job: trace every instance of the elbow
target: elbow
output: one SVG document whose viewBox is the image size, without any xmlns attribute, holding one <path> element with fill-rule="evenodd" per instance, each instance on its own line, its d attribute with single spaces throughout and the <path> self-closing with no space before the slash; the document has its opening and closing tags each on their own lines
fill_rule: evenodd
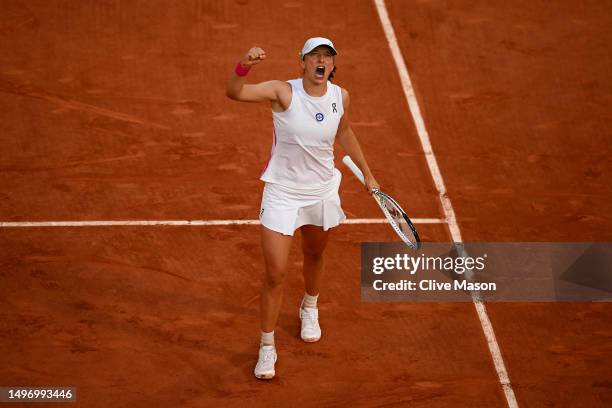
<svg viewBox="0 0 612 408">
<path fill-rule="evenodd" d="M 236 92 L 229 88 L 226 88 L 226 92 L 225 93 L 228 98 L 233 100 L 237 100 L 237 97 Z"/>
<path fill-rule="evenodd" d="M 348 129 L 344 128 L 346 129 L 342 129 L 336 136 L 336 137 L 340 144 L 344 145 L 347 141 L 348 138 L 350 137 Z"/>
<path fill-rule="evenodd" d="M 238 89 L 230 83 L 227 83 L 225 93 L 227 98 L 234 100 L 239 100 L 240 90 L 241 89 Z"/>
</svg>

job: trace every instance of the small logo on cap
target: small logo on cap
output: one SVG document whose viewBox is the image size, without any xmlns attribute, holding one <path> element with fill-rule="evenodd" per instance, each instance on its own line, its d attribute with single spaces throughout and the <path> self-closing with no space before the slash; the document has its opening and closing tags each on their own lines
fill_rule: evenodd
<svg viewBox="0 0 612 408">
<path fill-rule="evenodd" d="M 325 116 L 321 113 L 317 113 L 315 116 L 315 119 L 319 122 L 323 121 L 324 117 Z"/>
</svg>

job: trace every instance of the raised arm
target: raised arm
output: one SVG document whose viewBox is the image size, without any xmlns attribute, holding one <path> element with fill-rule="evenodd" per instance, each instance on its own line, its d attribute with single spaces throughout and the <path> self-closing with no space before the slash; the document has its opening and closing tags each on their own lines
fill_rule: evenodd
<svg viewBox="0 0 612 408">
<path fill-rule="evenodd" d="M 279 95 L 288 84 L 276 80 L 263 82 L 256 84 L 245 84 L 247 75 L 250 69 L 254 66 L 265 60 L 266 56 L 265 51 L 258 47 L 252 47 L 239 62 L 226 85 L 226 94 L 230 99 L 247 102 L 261 102 L 268 101 L 274 104 L 279 100 Z"/>
<path fill-rule="evenodd" d="M 350 94 L 344 89 L 342 89 L 343 104 L 344 112 L 340 122 L 336 136 L 336 139 L 343 149 L 352 159 L 361 170 L 364 175 L 366 190 L 371 193 L 373 189 L 378 189 L 379 185 L 372 173 L 368 165 L 360 145 L 350 125 L 349 114 Z"/>
</svg>

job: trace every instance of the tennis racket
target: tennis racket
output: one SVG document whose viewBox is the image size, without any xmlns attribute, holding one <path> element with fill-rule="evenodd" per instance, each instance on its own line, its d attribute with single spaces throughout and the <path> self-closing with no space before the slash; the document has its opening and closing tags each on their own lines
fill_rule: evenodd
<svg viewBox="0 0 612 408">
<path fill-rule="evenodd" d="M 387 219 L 400 238 L 411 248 L 415 250 L 419 249 L 421 245 L 420 239 L 415 227 L 405 212 L 397 202 L 393 198 L 379 190 L 375 189 L 371 194 L 381 209 Z M 344 164 L 348 167 L 361 182 L 365 185 L 364 175 L 352 160 L 347 154 L 342 160 Z"/>
</svg>

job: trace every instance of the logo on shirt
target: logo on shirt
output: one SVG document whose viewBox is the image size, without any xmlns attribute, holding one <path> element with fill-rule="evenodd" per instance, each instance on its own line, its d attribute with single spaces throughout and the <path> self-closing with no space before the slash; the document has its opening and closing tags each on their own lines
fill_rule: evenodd
<svg viewBox="0 0 612 408">
<path fill-rule="evenodd" d="M 324 119 L 324 115 L 322 113 L 318 113 L 315 115 L 315 119 L 319 122 L 323 121 Z"/>
<path fill-rule="evenodd" d="M 333 112 L 333 113 L 337 113 L 336 103 L 335 102 L 331 104 Z"/>
</svg>

